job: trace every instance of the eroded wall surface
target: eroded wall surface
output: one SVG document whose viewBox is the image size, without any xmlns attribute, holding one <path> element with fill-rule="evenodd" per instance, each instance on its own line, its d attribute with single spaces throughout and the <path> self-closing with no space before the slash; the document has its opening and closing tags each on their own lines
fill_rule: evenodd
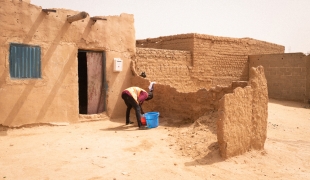
<svg viewBox="0 0 310 180">
<path fill-rule="evenodd" d="M 37 123 L 66 122 L 76 122 L 79 120 L 78 91 L 78 81 L 77 54 L 79 49 L 103 52 L 106 54 L 106 79 L 107 95 L 106 102 L 108 115 L 112 117 L 118 117 L 123 115 L 124 108 L 120 97 L 121 91 L 126 87 L 130 86 L 130 78 L 132 74 L 130 67 L 131 58 L 135 55 L 135 35 L 133 15 L 125 14 L 118 16 L 105 16 L 106 21 L 95 21 L 91 20 L 89 14 L 85 19 L 68 23 L 66 19 L 68 15 L 74 15 L 80 12 L 70 10 L 60 9 L 55 9 L 57 13 L 44 13 L 40 7 L 21 1 L 0 0 L 1 8 L 0 14 L 1 18 L 0 25 L 0 95 L 1 99 L 0 104 L 0 124 L 6 126 L 18 126 Z M 41 47 L 41 64 L 42 78 L 38 79 L 14 79 L 10 77 L 9 66 L 9 47 L 12 42 L 17 43 L 31 45 L 37 45 Z M 113 72 L 113 58 L 121 58 L 124 62 L 123 67 L 123 71 L 117 73 Z"/>
<path fill-rule="evenodd" d="M 310 103 L 310 55 L 308 55 L 306 59 L 306 65 L 307 77 L 306 82 L 307 82 L 306 86 L 307 96 L 307 102 Z"/>
<path fill-rule="evenodd" d="M 253 55 L 249 56 L 249 68 L 254 67 L 261 65 L 264 67 L 265 71 L 266 78 L 268 83 L 268 93 L 270 98 L 280 99 L 287 100 L 291 100 L 304 101 L 310 99 L 309 93 L 310 89 L 309 84 L 309 74 L 310 70 L 309 67 L 310 55 L 307 56 L 302 53 L 287 53 L 283 54 L 279 54 L 259 55 Z"/>
<path fill-rule="evenodd" d="M 180 35 L 168 36 L 156 38 L 151 38 L 144 40 L 137 40 L 136 46 L 139 48 L 149 48 L 164 49 L 188 51 L 191 52 L 191 66 L 188 66 L 189 78 L 190 83 L 185 87 L 184 92 L 192 92 L 202 88 L 209 88 L 218 85 L 228 86 L 233 81 L 247 81 L 249 77 L 249 72 L 248 55 L 261 54 L 284 53 L 284 46 L 248 38 L 235 38 L 221 37 L 199 34 L 182 34 Z M 137 51 L 137 56 L 140 62 L 146 62 L 149 60 L 139 55 L 141 51 Z M 158 63 L 149 68 L 150 73 L 154 67 L 157 70 L 160 63 Z M 151 81 L 156 81 L 156 76 L 150 78 Z M 182 83 L 176 78 L 174 78 L 176 82 Z M 171 69 L 178 69 L 177 65 Z M 174 65 L 170 65 L 171 68 Z M 158 59 L 159 62 L 162 62 Z"/>
<path fill-rule="evenodd" d="M 218 142 L 221 156 L 226 158 L 242 154 L 248 151 L 251 147 L 252 121 L 251 123 L 252 113 L 252 88 L 248 86 L 244 88 L 236 88 L 232 94 L 227 94 L 220 100 L 220 104 L 218 112 L 217 131 Z"/>
<path fill-rule="evenodd" d="M 260 150 L 264 148 L 264 144 L 267 137 L 267 129 L 268 107 L 268 100 L 269 102 L 268 93 L 267 80 L 266 80 L 263 66 L 257 66 L 259 67 L 255 68 L 254 67 L 250 69 L 250 78 L 248 84 L 252 89 L 253 94 L 252 103 L 252 119 L 251 117 L 252 126 L 251 147 L 254 149 Z"/>
<path fill-rule="evenodd" d="M 219 115 L 217 123 L 217 134 L 221 157 L 227 158 L 242 154 L 252 149 L 260 150 L 264 148 L 264 145 L 267 135 L 268 100 L 267 84 L 263 67 L 260 66 L 256 68 L 251 68 L 249 84 L 244 88 L 236 88 L 232 94 L 226 94 L 219 102 Z"/>
<path fill-rule="evenodd" d="M 186 120 L 193 121 L 203 115 L 207 112 L 212 111 L 216 111 L 218 108 L 218 103 L 221 98 L 226 94 L 232 92 L 234 88 L 241 87 L 245 87 L 248 82 L 234 82 L 229 86 L 219 86 L 213 87 L 208 90 L 204 89 L 201 89 L 195 92 L 186 92 L 188 93 L 178 91 L 177 89 L 168 85 L 159 84 L 155 84 L 153 94 L 153 99 L 144 102 L 143 107 L 144 112 L 156 111 L 159 112 L 162 117 L 167 117 L 179 120 Z M 132 76 L 132 82 L 133 86 L 137 86 L 142 88 L 148 91 L 148 87 L 150 83 L 149 80 L 143 78 L 139 76 Z"/>
</svg>

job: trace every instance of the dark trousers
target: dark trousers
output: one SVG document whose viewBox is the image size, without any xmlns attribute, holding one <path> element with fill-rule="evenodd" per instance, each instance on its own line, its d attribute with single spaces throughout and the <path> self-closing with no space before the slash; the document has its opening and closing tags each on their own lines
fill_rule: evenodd
<svg viewBox="0 0 310 180">
<path fill-rule="evenodd" d="M 138 103 L 134 100 L 135 99 L 127 94 L 122 94 L 122 98 L 124 101 L 127 107 L 126 114 L 126 123 L 127 125 L 130 121 L 130 111 L 133 107 L 136 113 L 136 116 L 139 128 L 142 124 L 141 123 L 141 108 Z"/>
</svg>

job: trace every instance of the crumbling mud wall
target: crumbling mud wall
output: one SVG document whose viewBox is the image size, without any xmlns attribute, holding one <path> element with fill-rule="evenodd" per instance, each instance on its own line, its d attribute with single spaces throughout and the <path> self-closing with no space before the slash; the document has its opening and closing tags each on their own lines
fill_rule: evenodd
<svg viewBox="0 0 310 180">
<path fill-rule="evenodd" d="M 260 66 L 256 68 L 251 68 L 250 73 L 250 78 L 248 84 L 245 88 L 236 88 L 233 93 L 224 95 L 222 99 L 219 102 L 219 107 L 218 111 L 219 116 L 217 122 L 217 134 L 221 157 L 227 158 L 242 154 L 252 149 L 260 150 L 264 148 L 264 145 L 267 135 L 268 100 L 267 82 L 264 73 L 264 68 Z"/>
<path fill-rule="evenodd" d="M 253 90 L 252 109 L 252 119 L 251 117 L 252 127 L 251 146 L 253 149 L 260 150 L 264 148 L 264 144 L 267 137 L 267 129 L 268 107 L 268 100 L 269 102 L 268 93 L 267 80 L 266 80 L 263 66 L 257 66 L 259 67 L 255 68 L 254 67 L 250 69 L 250 78 L 248 84 Z"/>
<path fill-rule="evenodd" d="M 182 120 L 193 121 L 203 115 L 207 112 L 212 111 L 216 111 L 218 108 L 218 101 L 225 95 L 223 94 L 232 93 L 234 88 L 241 87 L 245 87 L 247 84 L 247 82 L 234 82 L 229 86 L 218 86 L 208 89 L 210 90 L 202 89 L 195 92 L 180 92 L 175 88 L 169 85 L 157 84 L 154 85 L 153 99 L 149 101 L 144 101 L 143 108 L 144 112 L 155 111 L 160 112 L 161 117 L 167 117 Z M 147 90 L 150 83 L 150 81 L 141 77 L 136 75 L 132 79 L 132 85 L 140 87 Z"/>
<path fill-rule="evenodd" d="M 135 45 L 139 48 L 150 48 L 189 51 L 191 52 L 191 65 L 188 69 L 191 83 L 188 83 L 187 92 L 191 92 L 196 91 L 201 88 L 205 88 L 207 89 L 219 85 L 227 86 L 233 81 L 248 81 L 249 75 L 248 77 L 249 72 L 248 55 L 261 54 L 284 53 L 284 46 L 248 38 L 237 38 L 221 37 L 199 34 L 180 34 L 182 35 L 177 35 L 155 38 L 151 38 L 143 40 L 137 40 Z M 140 62 L 147 62 L 148 60 L 139 54 L 142 51 L 137 52 L 137 56 Z M 159 66 L 159 62 L 156 67 L 155 63 L 149 70 L 149 71 Z M 155 82 L 157 77 L 151 77 L 150 80 Z M 177 69 L 177 64 L 176 67 L 171 69 Z M 169 66 L 173 68 L 173 65 Z M 146 73 L 150 73 L 147 70 Z"/>
<path fill-rule="evenodd" d="M 307 76 L 306 83 L 307 81 L 306 85 L 306 89 L 307 99 L 306 101 L 310 104 L 310 56 L 309 53 L 306 59 L 306 66 Z"/>
<path fill-rule="evenodd" d="M 105 88 L 107 94 L 106 101 L 106 112 L 111 118 L 122 116 L 125 109 L 122 105 L 123 103 L 119 95 L 124 88 L 130 86 L 131 70 L 130 65 L 132 57 L 135 55 L 135 32 L 133 15 L 127 14 L 122 14 L 119 16 L 105 16 L 106 20 L 100 20 L 94 21 L 89 15 L 84 19 L 69 23 L 66 17 L 78 14 L 79 12 L 70 10 L 60 9 L 53 9 L 57 12 L 44 12 L 41 7 L 36 6 L 23 1 L 0 0 L 1 8 L 0 15 L 1 19 L 0 24 L 0 100 L 0 125 L 14 127 L 30 124 L 41 123 L 75 122 L 79 121 L 78 71 L 78 64 L 77 55 L 79 49 L 88 51 L 105 52 L 106 58 L 105 71 L 106 81 Z M 41 50 L 41 70 L 42 74 L 41 78 L 35 79 L 10 78 L 9 50 L 12 43 L 40 46 Z M 123 71 L 119 72 L 113 72 L 113 58 L 121 58 L 123 61 Z"/>
<path fill-rule="evenodd" d="M 286 54 L 253 55 L 249 56 L 249 68 L 256 67 L 260 65 L 264 66 L 266 78 L 268 83 L 268 93 L 270 98 L 288 100 L 307 101 L 310 97 L 309 90 L 310 92 L 310 84 L 309 86 L 310 79 L 309 75 L 310 73 L 310 69 L 309 65 L 310 57 L 302 53 L 284 53 Z"/>
</svg>

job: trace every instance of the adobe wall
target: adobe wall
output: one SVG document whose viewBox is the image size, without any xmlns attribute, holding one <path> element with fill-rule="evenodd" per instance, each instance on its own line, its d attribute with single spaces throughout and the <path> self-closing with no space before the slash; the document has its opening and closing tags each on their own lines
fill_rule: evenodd
<svg viewBox="0 0 310 180">
<path fill-rule="evenodd" d="M 161 117 L 167 117 L 175 119 L 185 120 L 189 120 L 193 121 L 195 120 L 209 111 L 214 111 L 218 109 L 218 102 L 225 94 L 233 92 L 233 89 L 240 87 L 245 87 L 248 82 L 234 82 L 229 86 L 219 86 L 213 87 L 208 90 L 205 89 L 201 89 L 195 92 L 181 92 L 174 88 L 169 85 L 157 84 L 154 85 L 153 99 L 149 101 L 144 101 L 143 108 L 144 112 L 156 111 L 160 113 Z M 148 91 L 148 87 L 150 83 L 150 81 L 139 76 L 136 75 L 132 77 L 132 85 L 140 87 Z"/>
<path fill-rule="evenodd" d="M 15 2 L 19 1 L 22 1 L 27 3 L 31 3 L 31 0 L 11 0 L 13 1 L 17 1 Z"/>
<path fill-rule="evenodd" d="M 194 34 L 179 34 L 181 35 L 167 36 L 155 38 L 150 38 L 142 40 L 136 40 L 136 47 L 143 48 L 147 48 L 164 49 L 173 50 L 188 51 L 193 52 L 194 50 Z"/>
<path fill-rule="evenodd" d="M 157 83 L 169 85 L 175 88 L 179 91 L 182 92 L 195 91 L 195 85 L 193 81 L 192 82 L 190 77 L 191 59 L 191 54 L 189 51 L 167 50 L 163 49 L 141 48 L 136 48 L 136 57 L 134 62 L 135 70 L 140 74 L 145 71 L 148 79 L 155 80 Z M 193 89 L 190 88 L 193 87 Z"/>
<path fill-rule="evenodd" d="M 244 88 L 237 87 L 231 94 L 225 94 L 219 102 L 219 108 L 218 110 L 219 114 L 217 122 L 217 134 L 221 157 L 227 158 L 242 154 L 252 149 L 260 150 L 264 149 L 264 145 L 267 135 L 268 100 L 267 82 L 264 73 L 264 68 L 260 66 L 256 68 L 251 68 L 250 73 L 250 78 L 248 84 L 249 85 Z"/>
<path fill-rule="evenodd" d="M 180 35 L 168 36 L 143 40 L 136 40 L 136 46 L 140 48 L 150 48 L 189 51 L 191 52 L 191 65 L 188 69 L 189 74 L 191 83 L 186 86 L 188 92 L 192 92 L 201 88 L 209 88 L 218 85 L 228 86 L 233 81 L 247 81 L 249 72 L 248 55 L 259 54 L 284 53 L 284 46 L 248 38 L 235 38 L 221 37 L 199 34 L 182 34 Z M 139 52 L 137 50 L 137 56 L 140 62 L 148 60 L 140 56 Z M 150 69 L 157 67 L 161 63 L 158 63 L 157 66 L 153 65 Z M 151 81 L 157 81 L 152 76 Z"/>
<path fill-rule="evenodd" d="M 237 38 L 221 37 L 206 35 L 199 34 L 195 34 L 194 49 L 193 55 L 194 59 L 194 67 L 192 71 L 192 76 L 198 78 L 202 78 L 206 79 L 210 78 L 212 81 L 211 86 L 220 85 L 227 85 L 233 81 L 247 81 L 249 77 L 248 64 L 248 55 L 259 54 L 284 53 L 284 46 L 279 45 L 249 38 Z"/>
<path fill-rule="evenodd" d="M 309 65 L 310 57 L 302 53 L 287 53 L 283 54 L 256 55 L 249 56 L 249 67 L 255 67 L 261 64 L 265 69 L 266 78 L 268 83 L 268 93 L 270 98 L 289 100 L 306 101 L 304 100 L 310 99 L 309 88 L 310 90 L 309 79 L 310 81 L 309 74 L 310 70 Z"/>
<path fill-rule="evenodd" d="M 307 78 L 306 83 L 307 81 L 306 88 L 307 98 L 307 102 L 310 103 L 310 55 L 308 55 L 306 59 L 306 64 Z"/>
<path fill-rule="evenodd" d="M 122 90 L 131 85 L 130 78 L 132 74 L 130 68 L 131 59 L 135 54 L 135 32 L 133 15 L 125 14 L 118 16 L 106 16 L 107 21 L 92 21 L 88 15 L 85 19 L 69 23 L 66 20 L 68 15 L 76 15 L 78 12 L 70 10 L 58 9 L 56 13 L 44 13 L 40 7 L 22 1 L 0 0 L 1 5 L 0 38 L 0 125 L 13 127 L 27 124 L 59 122 L 75 122 L 79 121 L 78 91 L 78 78 L 77 57 L 78 49 L 101 51 L 105 51 L 106 55 L 106 65 L 107 97 L 106 101 L 107 107 L 107 113 L 111 118 L 123 116 L 125 110 L 120 95 Z M 10 78 L 9 67 L 9 48 L 11 42 L 33 45 L 39 45 L 41 48 L 41 63 L 42 79 L 14 79 Z M 122 58 L 124 63 L 122 72 L 116 73 L 113 72 L 113 58 Z"/>
</svg>

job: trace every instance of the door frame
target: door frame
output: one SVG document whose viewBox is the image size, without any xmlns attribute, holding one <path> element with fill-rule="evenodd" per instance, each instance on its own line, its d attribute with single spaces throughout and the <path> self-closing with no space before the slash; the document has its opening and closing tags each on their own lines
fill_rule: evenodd
<svg viewBox="0 0 310 180">
<path fill-rule="evenodd" d="M 85 52 L 85 53 L 89 52 L 93 52 L 102 53 L 102 83 L 101 93 L 103 94 L 103 100 L 104 98 L 103 107 L 104 105 L 103 110 L 104 113 L 107 109 L 107 105 L 106 100 L 108 87 L 106 79 L 106 52 L 104 51 L 87 50 L 84 49 L 78 49 L 77 56 L 78 58 L 78 53 L 81 52 Z M 79 70 L 78 72 L 78 77 L 79 75 Z M 77 57 L 77 61 L 79 60 Z M 80 100 L 79 103 L 80 105 Z M 78 95 L 79 96 L 79 92 Z M 77 98 L 79 99 L 79 97 Z M 78 86 L 79 88 L 79 85 Z"/>
</svg>

